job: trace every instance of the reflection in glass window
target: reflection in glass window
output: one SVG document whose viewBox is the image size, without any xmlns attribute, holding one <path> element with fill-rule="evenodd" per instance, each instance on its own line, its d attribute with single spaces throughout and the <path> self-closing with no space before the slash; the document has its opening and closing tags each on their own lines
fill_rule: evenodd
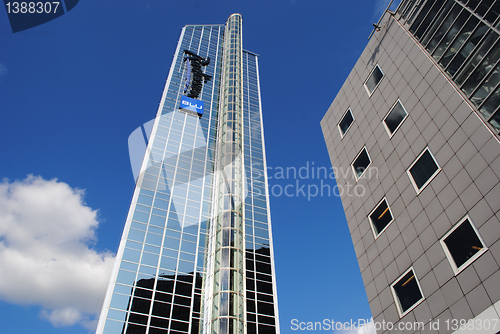
<svg viewBox="0 0 500 334">
<path fill-rule="evenodd" d="M 467 79 L 463 85 L 462 89 L 468 97 L 470 96 L 478 85 L 487 75 L 494 65 L 500 58 L 500 42 L 497 42 L 496 44 L 487 55 L 482 58 L 482 62 L 476 67 L 474 71 Z"/>
<path fill-rule="evenodd" d="M 429 29 L 429 25 L 432 23 L 433 19 L 438 12 L 442 8 L 444 0 L 437 0 L 434 2 L 430 2 L 428 1 L 422 11 L 409 30 L 413 32 L 418 26 L 418 30 L 414 34 L 419 40 L 423 33 L 430 30 L 432 32 L 434 32 L 438 25 L 435 20 L 433 25 Z M 444 13 L 448 13 L 451 6 L 453 2 L 447 1 L 446 5 L 444 5 L 448 7 L 441 11 L 441 16 Z M 422 18 L 425 16 L 425 19 Z M 430 13 L 427 15 L 425 14 Z"/>
<path fill-rule="evenodd" d="M 416 33 L 418 27 L 425 25 L 427 27 L 432 19 L 427 14 L 432 5 L 432 1 L 427 1 L 421 11 L 419 12 L 420 7 L 422 6 L 422 2 L 416 3 L 414 9 L 408 11 L 412 6 L 408 6 L 404 15 L 405 19 L 410 16 L 407 20 L 407 22 L 411 22 L 415 16 L 415 14 L 419 13 L 417 17 L 413 23 L 410 28 L 410 32 L 415 35 L 419 37 L 421 36 L 421 33 Z M 407 15 L 411 13 L 409 12 L 413 12 L 412 15 Z M 437 1 L 440 2 L 444 2 L 441 0 Z"/>
<path fill-rule="evenodd" d="M 367 152 L 366 148 L 363 148 L 363 149 L 358 155 L 354 161 L 352 165 L 357 181 L 358 180 L 364 172 L 369 165 L 370 165 L 371 161 Z"/>
<path fill-rule="evenodd" d="M 425 12 L 423 12 L 419 15 L 424 15 L 429 12 L 422 24 L 420 25 L 418 30 L 415 34 L 416 37 L 420 39 L 425 32 L 424 38 L 421 40 L 421 44 L 426 45 L 446 16 L 449 12 L 451 8 L 454 3 L 451 1 L 446 1 L 443 9 L 443 0 L 438 0 L 440 1 L 436 1 L 430 10 L 425 8 L 424 9 Z M 426 5 L 427 7 L 433 4 L 429 1 Z M 435 16 L 439 12 L 438 18 L 434 20 Z"/>
<path fill-rule="evenodd" d="M 385 198 L 384 198 L 369 216 L 370 220 L 376 236 L 377 236 L 393 221 L 393 217 L 390 210 L 387 202 Z"/>
<path fill-rule="evenodd" d="M 489 28 L 485 24 L 480 23 L 479 27 L 462 49 L 456 56 L 448 67 L 447 71 L 452 77 L 459 68 L 468 58 L 474 50 L 479 43 L 481 39 L 487 32 Z M 464 66 L 461 75 L 463 76 L 465 71 L 470 74 L 467 69 L 470 66 L 476 66 L 478 61 L 472 64 L 474 57 L 473 55 L 467 62 L 468 65 Z M 488 37 L 483 41 L 482 46 L 485 43 L 489 43 L 491 47 L 491 39 L 496 35 L 488 31 Z M 454 80 L 459 84 L 461 83 L 458 77 Z M 476 51 L 476 55 L 479 53 Z M 463 83 L 463 77 L 462 80 Z"/>
<path fill-rule="evenodd" d="M 113 293 L 110 305 L 110 307 L 116 309 L 127 310 L 128 308 L 129 300 L 129 296 Z"/>
<path fill-rule="evenodd" d="M 461 27 L 463 27 L 465 23 L 471 14 L 469 12 L 463 11 L 460 15 L 455 21 L 453 25 L 442 39 L 433 54 L 434 59 L 438 60 L 442 56 L 444 52 L 448 47 L 450 43 L 455 37 L 458 33 Z"/>
<path fill-rule="evenodd" d="M 446 32 L 447 32 L 451 25 L 457 17 L 461 10 L 461 6 L 455 5 L 450 12 L 442 12 L 447 15 L 445 18 L 438 22 L 441 24 L 434 35 L 430 34 L 431 30 L 423 40 L 423 44 L 426 45 L 426 49 L 431 53 L 432 53 Z M 428 40 L 430 42 L 424 42 Z"/>
<path fill-rule="evenodd" d="M 368 78 L 365 84 L 365 86 L 370 96 L 373 92 L 377 87 L 384 75 L 379 66 L 377 64 L 375 67 Z"/>
<path fill-rule="evenodd" d="M 475 16 L 471 16 L 466 25 L 462 29 L 451 45 L 446 52 L 442 57 L 439 62 L 439 63 L 443 68 L 447 68 L 446 67 L 457 52 L 465 42 L 470 36 L 477 25 L 479 21 Z"/>
<path fill-rule="evenodd" d="M 424 299 L 423 295 L 414 272 L 412 267 L 405 273 L 391 286 L 393 294 L 394 295 L 400 316 L 402 316 L 408 312 L 415 307 L 418 303 Z"/>
<path fill-rule="evenodd" d="M 499 17 L 500 13 L 500 4 L 499 2 L 495 2 L 488 12 L 485 16 L 484 19 L 490 23 L 494 23 L 495 20 Z"/>
<path fill-rule="evenodd" d="M 350 109 L 349 108 L 338 125 L 342 136 L 347 132 L 353 122 L 353 116 Z"/>
<path fill-rule="evenodd" d="M 500 87 L 494 91 L 482 105 L 479 109 L 480 113 L 488 120 L 491 116 L 493 114 L 500 104 Z"/>
<path fill-rule="evenodd" d="M 393 134 L 399 127 L 407 116 L 407 113 L 404 108 L 400 101 L 398 100 L 384 120 L 384 123 L 391 137 Z"/>
<path fill-rule="evenodd" d="M 489 122 L 494 128 L 497 133 L 500 132 L 500 111 L 497 111 L 489 121 Z"/>
<path fill-rule="evenodd" d="M 430 152 L 428 148 L 426 148 L 409 169 L 408 171 L 410 178 L 416 189 L 418 193 L 424 188 L 439 171 L 440 169 L 438 165 Z"/>
<path fill-rule="evenodd" d="M 468 217 L 466 217 L 454 228 L 443 237 L 441 243 L 456 274 L 463 269 L 469 264 L 486 251 L 486 247 L 480 238 L 475 228 L 472 224 Z"/>
<path fill-rule="evenodd" d="M 488 77 L 477 89 L 475 93 L 469 98 L 476 106 L 480 106 L 481 104 L 495 88 L 500 81 L 500 64 L 493 68 Z"/>
</svg>

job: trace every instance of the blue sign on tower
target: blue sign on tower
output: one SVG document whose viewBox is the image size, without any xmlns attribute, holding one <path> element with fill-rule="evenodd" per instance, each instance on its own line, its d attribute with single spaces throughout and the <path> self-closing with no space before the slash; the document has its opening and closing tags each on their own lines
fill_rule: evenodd
<svg viewBox="0 0 500 334">
<path fill-rule="evenodd" d="M 194 99 L 186 96 L 182 96 L 181 98 L 179 110 L 185 112 L 189 114 L 196 115 L 201 118 L 203 114 L 204 102 L 200 100 Z"/>
</svg>

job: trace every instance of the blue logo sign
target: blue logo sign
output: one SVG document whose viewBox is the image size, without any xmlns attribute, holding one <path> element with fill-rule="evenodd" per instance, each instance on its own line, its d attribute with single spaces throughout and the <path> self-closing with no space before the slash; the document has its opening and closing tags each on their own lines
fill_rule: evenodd
<svg viewBox="0 0 500 334">
<path fill-rule="evenodd" d="M 179 110 L 185 112 L 189 114 L 196 115 L 201 118 L 203 114 L 204 102 L 200 100 L 195 99 L 185 96 L 183 96 L 182 95 Z"/>
</svg>

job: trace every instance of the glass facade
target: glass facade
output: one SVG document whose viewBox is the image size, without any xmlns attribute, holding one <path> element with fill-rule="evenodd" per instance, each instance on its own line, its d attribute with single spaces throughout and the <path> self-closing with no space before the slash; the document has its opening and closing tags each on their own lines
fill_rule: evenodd
<svg viewBox="0 0 500 334">
<path fill-rule="evenodd" d="M 241 16 L 233 13 L 225 25 L 186 25 L 182 30 L 160 105 L 151 133 L 117 255 L 117 262 L 113 271 L 97 329 L 98 334 L 197 333 L 279 333 L 272 241 L 258 73 L 258 56 L 241 48 Z M 203 117 L 179 111 L 181 97 L 186 94 L 186 88 L 195 79 L 190 77 L 188 54 L 198 55 L 202 61 L 205 78 L 198 100 L 204 103 Z"/>
<path fill-rule="evenodd" d="M 493 132 L 500 136 L 500 1 L 496 0 L 403 0 L 398 9 L 399 19 L 439 65 L 449 77 L 469 99 L 475 107 L 477 112 L 485 121 Z"/>
</svg>

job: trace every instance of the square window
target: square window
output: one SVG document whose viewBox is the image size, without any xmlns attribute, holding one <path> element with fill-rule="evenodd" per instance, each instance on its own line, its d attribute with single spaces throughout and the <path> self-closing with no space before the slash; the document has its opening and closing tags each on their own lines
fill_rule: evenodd
<svg viewBox="0 0 500 334">
<path fill-rule="evenodd" d="M 371 97 L 372 94 L 379 84 L 384 75 L 379 66 L 377 64 L 370 74 L 366 82 L 365 83 L 365 87 Z"/>
<path fill-rule="evenodd" d="M 384 120 L 384 124 L 386 129 L 388 132 L 390 137 L 393 137 L 392 136 L 401 125 L 408 115 L 406 111 L 400 101 L 398 100 L 387 115 Z"/>
<path fill-rule="evenodd" d="M 408 173 L 417 193 L 420 193 L 425 187 L 437 174 L 441 169 L 438 165 L 436 161 L 428 148 L 426 148 L 415 161 L 408 170 L 407 173 Z"/>
<path fill-rule="evenodd" d="M 371 161 L 366 149 L 366 147 L 364 147 L 355 159 L 352 165 L 356 179 L 357 180 L 361 179 L 360 178 L 367 168 L 371 163 Z"/>
<path fill-rule="evenodd" d="M 465 268 L 487 250 L 487 248 L 478 233 L 468 216 L 463 219 L 440 240 L 443 247 L 456 275 Z"/>
<path fill-rule="evenodd" d="M 419 304 L 424 299 L 423 294 L 420 287 L 412 267 L 399 278 L 391 285 L 391 289 L 395 300 L 400 317 L 402 317 L 409 312 Z"/>
<path fill-rule="evenodd" d="M 370 220 L 374 233 L 375 238 L 377 238 L 379 234 L 383 232 L 393 220 L 393 217 L 387 202 L 385 197 L 369 215 Z"/>
<path fill-rule="evenodd" d="M 338 125 L 342 138 L 343 137 L 350 127 L 354 120 L 353 116 L 350 109 L 348 109 L 346 113 L 344 115 L 342 119 Z"/>
</svg>

